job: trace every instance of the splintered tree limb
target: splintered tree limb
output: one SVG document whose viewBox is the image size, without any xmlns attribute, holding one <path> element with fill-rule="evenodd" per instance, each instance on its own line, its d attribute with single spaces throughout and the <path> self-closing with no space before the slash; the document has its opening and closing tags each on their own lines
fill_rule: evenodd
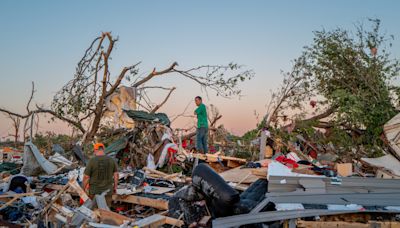
<svg viewBox="0 0 400 228">
<path fill-rule="evenodd" d="M 301 123 L 308 123 L 312 124 L 312 126 L 320 128 L 326 128 L 333 127 L 333 125 L 327 124 L 327 122 L 320 121 L 320 120 L 328 117 L 333 114 L 336 111 L 337 107 L 335 106 L 333 106 L 329 108 L 324 112 L 309 118 L 308 119 L 298 120 L 296 122 L 294 129 L 297 129 L 300 122 Z M 290 124 L 283 127 L 284 128 L 289 127 Z"/>
<path fill-rule="evenodd" d="M 150 113 L 154 113 L 166 103 L 172 93 L 176 88 L 177 87 L 172 87 L 174 88 L 171 88 L 169 92 L 165 98 L 161 103 L 157 105 L 152 109 Z"/>
<path fill-rule="evenodd" d="M 301 120 L 303 122 L 310 121 L 314 121 L 326 118 L 333 114 L 336 111 L 337 107 L 338 106 L 333 106 L 329 108 L 324 112 L 322 113 L 307 119 Z"/>
<path fill-rule="evenodd" d="M 133 87 L 138 87 L 143 84 L 145 83 L 154 77 L 157 76 L 172 72 L 177 65 L 178 67 L 178 63 L 176 62 L 175 62 L 168 67 L 168 68 L 161 71 L 156 71 L 155 67 L 153 70 L 153 71 L 144 78 L 134 84 Z"/>
<path fill-rule="evenodd" d="M 35 90 L 34 89 L 34 83 L 32 80 L 32 86 L 31 95 L 29 99 L 26 107 L 27 113 L 29 113 L 30 112 L 29 107 L 34 95 Z"/>
<path fill-rule="evenodd" d="M 0 112 L 1 112 L 5 113 L 9 115 L 18 117 L 22 119 L 28 118 L 32 113 L 31 112 L 27 114 L 23 115 L 23 114 L 16 113 L 2 108 L 0 108 Z"/>
<path fill-rule="evenodd" d="M 172 89 L 170 88 L 159 86 L 144 86 L 139 88 L 138 89 L 138 90 L 153 89 L 157 89 L 168 90 L 168 91 Z"/>
<path fill-rule="evenodd" d="M 29 108 L 31 102 L 33 98 L 35 90 L 34 89 L 34 83 L 32 80 L 32 85 L 31 94 L 26 106 L 27 114 L 21 114 L 13 112 L 3 108 L 0 108 L 0 112 L 2 112 L 8 114 L 10 117 L 11 119 L 11 116 L 17 117 L 23 119 L 30 117 L 32 113 Z"/>
<path fill-rule="evenodd" d="M 37 106 L 37 110 L 33 112 L 38 113 L 46 113 L 50 114 L 56 118 L 57 118 L 68 123 L 72 125 L 78 129 L 83 133 L 85 133 L 85 129 L 83 127 L 80 122 L 77 122 L 70 119 L 64 117 L 51 110 L 40 108 L 42 107 Z"/>
<path fill-rule="evenodd" d="M 214 127 L 214 126 L 218 120 L 222 118 L 222 115 L 220 115 L 218 116 L 211 121 L 210 126 L 213 127 Z"/>
<path fill-rule="evenodd" d="M 126 72 L 137 67 L 141 62 L 139 62 L 133 65 L 128 67 L 124 67 L 120 74 L 115 82 L 109 90 L 106 95 L 106 97 L 110 96 L 111 94 L 115 92 L 115 91 L 121 83 L 122 80 L 126 74 Z"/>
</svg>

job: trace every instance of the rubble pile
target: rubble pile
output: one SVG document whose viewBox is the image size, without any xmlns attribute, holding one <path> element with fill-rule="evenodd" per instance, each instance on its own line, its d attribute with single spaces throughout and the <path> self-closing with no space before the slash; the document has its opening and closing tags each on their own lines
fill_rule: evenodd
<svg viewBox="0 0 400 228">
<path fill-rule="evenodd" d="M 1 164 L 0 225 L 10 227 L 239 227 L 262 227 L 266 224 L 270 227 L 304 227 L 349 226 L 378 224 L 382 227 L 399 226 L 400 198 L 399 159 L 397 160 L 397 143 L 399 131 L 396 120 L 385 127 L 385 132 L 392 149 L 384 156 L 377 158 L 363 158 L 353 163 L 338 163 L 331 154 L 321 153 L 317 145 L 305 140 L 300 134 L 294 142 L 284 142 L 269 133 L 267 143 L 279 141 L 280 146 L 272 145 L 272 151 L 268 151 L 262 160 L 253 161 L 224 155 L 223 151 L 207 154 L 198 154 L 182 143 L 179 135 L 174 135 L 167 118 L 163 115 L 132 111 L 127 111 L 128 116 L 135 121 L 134 127 L 125 132 L 121 137 L 106 147 L 106 153 L 119 163 L 119 178 L 117 190 L 112 196 L 113 203 L 110 207 L 106 204 L 105 193 L 90 198 L 82 188 L 83 175 L 87 159 L 78 145 L 74 146 L 71 153 L 66 153 L 57 146 L 53 146 L 53 152 L 47 157 L 31 142 L 25 142 L 23 160 L 17 160 L 7 152 L 2 152 L 3 163 Z M 172 166 L 180 166 L 178 171 Z M 280 147 L 286 147 L 286 151 Z"/>
</svg>

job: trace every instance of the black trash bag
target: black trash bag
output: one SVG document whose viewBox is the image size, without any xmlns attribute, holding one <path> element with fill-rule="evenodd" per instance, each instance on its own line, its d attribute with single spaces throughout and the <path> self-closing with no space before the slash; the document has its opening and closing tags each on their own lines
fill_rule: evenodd
<svg viewBox="0 0 400 228">
<path fill-rule="evenodd" d="M 193 185 L 188 185 L 183 187 L 176 192 L 174 193 L 174 197 L 176 197 L 182 199 L 186 201 L 194 202 L 203 200 L 204 199 L 203 195 L 199 192 L 197 190 Z"/>
<path fill-rule="evenodd" d="M 211 213 L 213 218 L 229 216 L 233 214 L 234 209 L 234 205 L 240 200 L 239 193 L 225 182 L 215 171 L 206 164 L 202 162 L 202 164 L 197 165 L 193 172 L 192 177 L 192 185 L 199 191 L 203 194 L 209 207 Z"/>
<path fill-rule="evenodd" d="M 168 216 L 175 218 L 179 218 L 183 213 L 183 220 L 187 226 L 191 224 L 200 221 L 203 216 L 207 215 L 207 210 L 205 206 L 205 205 L 194 203 L 193 202 L 184 200 L 175 196 L 170 198 L 169 203 L 169 209 Z"/>
<path fill-rule="evenodd" d="M 29 184 L 30 183 L 27 177 L 26 177 L 22 175 L 15 175 L 10 179 L 10 183 L 9 186 L 8 191 L 13 191 L 17 193 L 26 193 L 27 188 L 27 184 Z"/>
<path fill-rule="evenodd" d="M 262 201 L 265 197 L 266 192 L 267 194 L 268 188 L 268 181 L 265 179 L 259 179 L 252 184 L 240 195 L 240 199 L 247 199 L 255 201 Z"/>
<path fill-rule="evenodd" d="M 264 179 L 260 179 L 255 182 L 247 189 L 240 196 L 240 200 L 235 206 L 234 213 L 237 214 L 243 214 L 248 213 L 263 200 L 264 200 L 266 194 L 268 190 L 268 181 Z"/>
<path fill-rule="evenodd" d="M 85 156 L 84 154 L 81 146 L 77 144 L 75 144 L 72 149 L 73 152 L 76 159 L 80 160 L 85 165 L 87 165 L 88 160 Z"/>
</svg>

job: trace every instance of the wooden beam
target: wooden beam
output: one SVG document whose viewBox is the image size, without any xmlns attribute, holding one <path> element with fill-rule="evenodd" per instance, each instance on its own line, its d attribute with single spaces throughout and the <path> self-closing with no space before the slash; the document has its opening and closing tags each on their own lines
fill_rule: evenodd
<svg viewBox="0 0 400 228">
<path fill-rule="evenodd" d="M 140 220 L 135 223 L 135 225 L 141 228 L 154 228 L 159 227 L 165 224 L 166 221 L 165 216 L 160 215 L 156 214 L 150 216 Z"/>
<path fill-rule="evenodd" d="M 0 207 L 0 211 L 1 210 L 9 206 L 17 200 L 21 198 L 21 197 L 30 196 L 34 195 L 36 193 L 34 192 L 32 192 L 30 193 L 15 194 L 5 195 L 0 196 L 2 198 L 14 197 L 6 203 Z"/>
<path fill-rule="evenodd" d="M 118 195 L 113 195 L 113 200 L 123 202 L 135 204 L 145 206 L 147 206 L 162 210 L 168 210 L 168 201 L 167 201 L 163 199 L 156 199 L 144 197 L 137 196 L 131 195 L 124 196 Z"/>
<path fill-rule="evenodd" d="M 99 215 L 100 216 L 98 216 L 101 222 L 106 224 L 113 225 L 120 225 L 124 223 L 124 221 L 135 221 L 134 219 L 130 218 L 114 212 L 105 210 L 103 209 L 99 209 L 95 210 L 95 213 Z"/>
<path fill-rule="evenodd" d="M 209 154 L 201 154 L 197 153 L 192 155 L 194 156 L 192 157 L 198 158 L 202 160 L 205 160 L 211 162 L 215 162 L 219 160 L 227 161 L 232 160 L 230 161 L 235 161 L 241 164 L 242 164 L 246 163 L 246 159 L 244 159 L 233 157 L 219 155 Z"/>
<path fill-rule="evenodd" d="M 43 215 L 47 213 L 47 211 L 58 199 L 70 186 L 69 182 L 68 184 L 64 185 L 62 189 L 58 191 L 57 195 L 54 197 L 50 203 L 48 203 L 42 211 L 41 214 Z"/>
<path fill-rule="evenodd" d="M 267 174 L 268 168 L 255 168 L 257 169 L 252 169 L 251 172 L 252 174 L 257 176 L 261 178 L 267 178 Z"/>
<path fill-rule="evenodd" d="M 227 165 L 227 166 L 231 168 L 235 168 L 242 165 L 240 164 L 242 163 L 236 162 L 238 161 L 228 160 Z"/>
<path fill-rule="evenodd" d="M 75 179 L 71 180 L 67 183 L 77 192 L 84 202 L 88 200 L 89 198 L 87 194 L 86 193 L 76 181 Z"/>
<path fill-rule="evenodd" d="M 182 227 L 184 224 L 185 223 L 181 220 L 166 216 L 165 217 L 165 224 L 167 224 L 177 227 Z"/>
</svg>

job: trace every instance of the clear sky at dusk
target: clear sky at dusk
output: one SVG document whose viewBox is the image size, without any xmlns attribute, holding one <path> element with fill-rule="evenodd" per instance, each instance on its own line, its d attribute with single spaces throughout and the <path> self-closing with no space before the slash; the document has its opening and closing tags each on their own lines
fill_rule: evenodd
<svg viewBox="0 0 400 228">
<path fill-rule="evenodd" d="M 1 33 L 0 52 L 0 106 L 23 113 L 30 91 L 31 81 L 35 81 L 36 91 L 34 103 L 49 105 L 53 96 L 73 75 L 77 63 L 92 40 L 103 31 L 111 31 L 114 36 L 119 36 L 119 41 L 113 53 L 111 73 L 116 76 L 122 67 L 141 61 L 140 73 L 149 72 L 154 67 L 161 70 L 176 60 L 182 69 L 205 64 L 226 64 L 232 62 L 244 65 L 255 72 L 253 80 L 241 84 L 244 96 L 240 99 L 225 99 L 216 97 L 211 91 L 208 98 L 199 86 L 178 76 L 156 78 L 151 84 L 178 87 L 162 111 L 170 115 L 181 113 L 187 104 L 197 95 L 205 96 L 205 103 L 217 105 L 223 117 L 222 122 L 228 130 L 240 134 L 255 127 L 256 121 L 254 111 L 264 114 L 269 92 L 281 83 L 280 70 L 290 70 L 291 60 L 300 55 L 302 47 L 311 43 L 313 36 L 312 31 L 340 27 L 352 29 L 355 23 L 371 18 L 378 18 L 382 20 L 382 29 L 395 36 L 392 52 L 394 57 L 400 58 L 400 1 L 393 0 L 375 1 L 364 0 L 318 1 L 305 0 L 281 1 L 211 1 L 96 1 L 92 0 L 80 1 L 35 1 L 1 0 L 0 5 L 0 29 Z M 48 124 L 43 121 L 40 126 L 42 131 L 51 130 L 57 133 L 66 132 L 62 124 Z M 7 135 L 12 123 L 1 114 L 0 119 L 0 137 Z M 183 118 L 173 124 L 180 127 L 189 126 L 193 121 Z M 165 93 L 152 94 L 154 101 L 161 100 Z M 194 110 L 194 102 L 190 108 Z"/>
</svg>

